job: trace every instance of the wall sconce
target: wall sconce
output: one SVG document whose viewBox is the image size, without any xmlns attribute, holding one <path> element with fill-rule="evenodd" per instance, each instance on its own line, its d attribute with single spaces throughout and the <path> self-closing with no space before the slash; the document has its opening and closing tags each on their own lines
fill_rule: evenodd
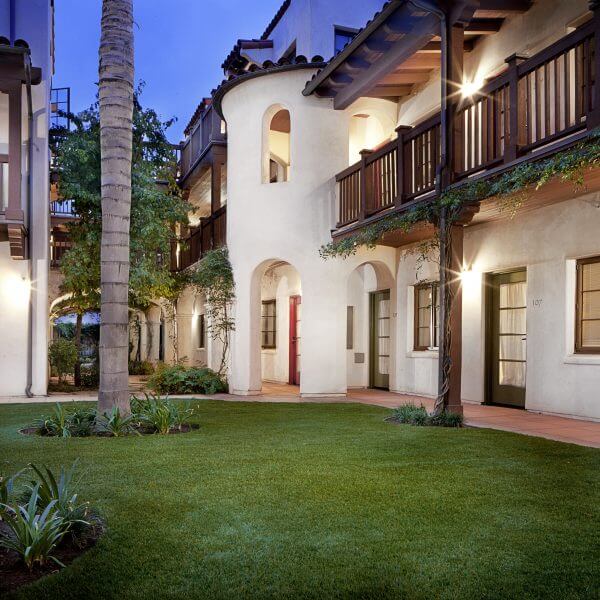
<svg viewBox="0 0 600 600">
<path fill-rule="evenodd" d="M 464 293 L 471 294 L 481 286 L 481 273 L 472 269 L 470 266 L 469 268 L 465 269 L 460 273 L 460 277 Z"/>
<path fill-rule="evenodd" d="M 463 98 L 469 98 L 476 94 L 484 85 L 484 81 L 480 78 L 477 78 L 470 81 L 464 81 L 460 88 L 461 94 Z"/>
<path fill-rule="evenodd" d="M 17 275 L 9 275 L 2 281 L 2 294 L 14 307 L 24 307 L 28 302 L 31 289 L 31 283 L 28 278 Z"/>
</svg>

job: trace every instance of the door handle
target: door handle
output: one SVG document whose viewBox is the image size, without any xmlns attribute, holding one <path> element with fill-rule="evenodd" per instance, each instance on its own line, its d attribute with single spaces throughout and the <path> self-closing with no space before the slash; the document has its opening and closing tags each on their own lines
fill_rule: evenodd
<svg viewBox="0 0 600 600">
<path fill-rule="evenodd" d="M 525 335 L 526 336 L 522 336 L 521 340 L 524 341 L 528 340 L 527 339 L 527 336 Z"/>
</svg>

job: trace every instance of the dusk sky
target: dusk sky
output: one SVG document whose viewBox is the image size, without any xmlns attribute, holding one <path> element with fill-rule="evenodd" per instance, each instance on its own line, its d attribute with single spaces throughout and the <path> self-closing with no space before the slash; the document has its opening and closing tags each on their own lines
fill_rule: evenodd
<svg viewBox="0 0 600 600">
<path fill-rule="evenodd" d="M 220 65 L 238 38 L 260 37 L 281 4 L 281 0 L 134 0 L 136 81 L 143 80 L 146 84 L 142 100 L 144 105 L 154 107 L 163 118 L 177 117 L 177 121 L 169 131 L 169 137 L 173 143 L 182 139 L 183 130 L 201 98 L 210 95 L 210 91 L 224 78 Z M 97 88 L 98 50 L 100 30 L 101 0 L 56 0 L 56 68 L 53 87 L 71 87 L 72 110 L 76 112 L 90 106 L 94 101 Z"/>
</svg>

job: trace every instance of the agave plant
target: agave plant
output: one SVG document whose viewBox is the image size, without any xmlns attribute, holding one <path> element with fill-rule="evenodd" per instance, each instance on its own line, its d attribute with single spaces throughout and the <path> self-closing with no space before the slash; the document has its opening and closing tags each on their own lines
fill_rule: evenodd
<svg viewBox="0 0 600 600">
<path fill-rule="evenodd" d="M 30 570 L 37 564 L 43 565 L 49 558 L 61 566 L 65 566 L 55 557 L 51 553 L 70 528 L 55 510 L 56 501 L 51 501 L 42 512 L 38 512 L 39 494 L 39 484 L 33 488 L 29 501 L 26 505 L 18 505 L 13 518 L 7 519 L 6 524 L 10 531 L 0 534 L 0 546 L 15 551 L 21 558 Z"/>
<path fill-rule="evenodd" d="M 185 422 L 187 422 L 194 412 L 192 409 L 182 409 L 177 406 L 167 398 L 162 399 L 158 396 L 145 394 L 145 399 L 141 400 L 134 397 L 132 404 L 136 410 L 136 416 L 141 426 L 157 433 L 164 435 L 168 434 L 173 429 L 180 429 Z"/>
<path fill-rule="evenodd" d="M 114 406 L 111 411 L 106 413 L 101 417 L 96 419 L 96 423 L 99 430 L 108 434 L 114 437 L 124 436 L 133 433 L 140 434 L 135 427 L 136 423 L 134 415 L 122 415 L 118 407 Z"/>
<path fill-rule="evenodd" d="M 41 435 L 64 437 L 71 437 L 71 434 L 69 424 L 69 414 L 57 401 L 54 412 L 50 417 L 39 419 L 34 422 L 34 426 Z"/>
<path fill-rule="evenodd" d="M 12 511 L 7 508 L 8 506 L 9 500 L 13 492 L 15 480 L 22 474 L 24 470 L 22 470 L 11 476 L 5 475 L 0 475 L 0 520 L 3 520 L 9 513 L 10 515 Z"/>
<path fill-rule="evenodd" d="M 78 502 L 78 495 L 75 491 L 76 484 L 73 477 L 78 461 L 75 461 L 70 469 L 61 468 L 58 479 L 46 465 L 40 468 L 33 464 L 29 464 L 39 480 L 33 483 L 31 490 L 37 489 L 39 508 L 43 510 L 52 503 L 54 503 L 54 510 L 69 527 L 89 526 L 89 522 L 85 520 L 89 512 L 89 504 L 85 502 Z"/>
</svg>

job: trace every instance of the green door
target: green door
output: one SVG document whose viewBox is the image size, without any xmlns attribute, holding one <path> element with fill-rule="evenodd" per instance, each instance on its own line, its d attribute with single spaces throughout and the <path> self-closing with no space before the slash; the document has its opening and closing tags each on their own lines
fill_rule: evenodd
<svg viewBox="0 0 600 600">
<path fill-rule="evenodd" d="M 389 389 L 390 347 L 390 290 L 371 293 L 370 298 L 371 325 L 370 330 L 370 387 L 376 388 Z"/>
<path fill-rule="evenodd" d="M 496 404 L 525 408 L 526 374 L 526 332 L 527 282 L 526 269 L 508 273 L 495 274 L 490 277 L 490 296 L 488 321 L 490 338 L 488 368 L 488 402 Z"/>
</svg>

